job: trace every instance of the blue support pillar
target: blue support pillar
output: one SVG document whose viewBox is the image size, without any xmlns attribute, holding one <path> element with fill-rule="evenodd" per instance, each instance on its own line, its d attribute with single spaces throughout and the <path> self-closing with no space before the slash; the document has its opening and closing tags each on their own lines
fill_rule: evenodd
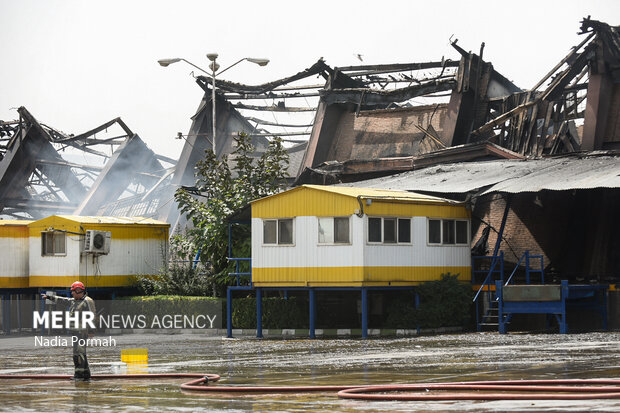
<svg viewBox="0 0 620 413">
<path fill-rule="evenodd" d="M 525 254 L 525 258 L 526 276 L 526 284 L 530 285 L 530 257 L 529 250 L 526 250 L 524 256 Z"/>
<path fill-rule="evenodd" d="M 415 308 L 416 310 L 419 309 L 420 303 L 420 297 L 418 292 L 416 289 L 415 294 Z M 420 335 L 421 331 L 421 329 L 419 323 L 416 326 L 416 331 L 418 336 Z M 476 301 L 476 306 L 478 302 L 479 301 Z"/>
<path fill-rule="evenodd" d="M 39 294 L 40 303 L 41 303 L 39 312 L 41 316 L 42 316 L 45 310 L 45 299 L 41 296 Z M 40 328 L 41 334 L 42 337 L 44 334 L 44 327 L 45 326 L 41 325 L 41 330 Z"/>
<path fill-rule="evenodd" d="M 313 288 L 309 288 L 309 334 L 311 339 L 315 339 L 316 338 L 315 333 L 315 311 L 316 313 L 315 304 L 315 292 Z"/>
<path fill-rule="evenodd" d="M 362 321 L 361 319 L 362 327 L 362 338 L 367 338 L 368 334 L 368 293 L 367 288 L 363 287 L 361 289 L 361 313 Z"/>
<path fill-rule="evenodd" d="M 228 287 L 227 290 L 227 300 L 226 305 L 227 335 L 228 338 L 232 338 L 232 291 L 230 287 Z"/>
<path fill-rule="evenodd" d="M 2 300 L 3 322 L 3 329 L 7 335 L 10 335 L 10 303 L 9 299 L 10 295 L 6 294 L 2 294 Z"/>
<path fill-rule="evenodd" d="M 495 281 L 496 291 L 496 295 L 498 302 L 498 332 L 501 334 L 506 334 L 507 330 L 506 319 L 503 312 L 503 300 L 502 281 Z"/>
<path fill-rule="evenodd" d="M 603 330 L 606 331 L 608 330 L 607 319 L 607 288 L 600 291 L 600 294 L 602 294 L 602 303 L 601 314 L 602 318 Z"/>
<path fill-rule="evenodd" d="M 559 330 L 560 334 L 568 334 L 568 329 L 566 315 L 566 301 L 569 293 L 568 288 L 568 280 L 561 280 L 561 287 L 562 313 L 559 318 Z"/>
<path fill-rule="evenodd" d="M 256 292 L 257 316 L 257 338 L 263 338 L 262 325 L 262 289 L 257 287 Z"/>
</svg>

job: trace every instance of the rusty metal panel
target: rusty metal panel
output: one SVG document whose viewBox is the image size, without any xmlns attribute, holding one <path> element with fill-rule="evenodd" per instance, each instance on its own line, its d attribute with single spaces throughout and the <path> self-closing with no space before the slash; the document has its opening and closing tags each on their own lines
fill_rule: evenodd
<svg viewBox="0 0 620 413">
<path fill-rule="evenodd" d="M 557 301 L 561 300 L 561 285 L 517 285 L 513 286 L 504 286 L 502 290 L 503 300 L 506 301 Z"/>
</svg>

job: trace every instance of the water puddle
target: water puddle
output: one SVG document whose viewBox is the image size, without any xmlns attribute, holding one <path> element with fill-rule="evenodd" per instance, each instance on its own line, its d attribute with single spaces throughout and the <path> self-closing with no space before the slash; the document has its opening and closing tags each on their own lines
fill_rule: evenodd
<svg viewBox="0 0 620 413">
<path fill-rule="evenodd" d="M 140 372 L 157 373 L 187 372 L 192 373 L 214 373 L 222 376 L 221 384 L 274 385 L 364 385 L 398 383 L 485 380 L 620 378 L 620 333 L 592 333 L 575 335 L 471 333 L 396 339 L 284 340 L 228 339 L 190 334 L 134 334 L 115 336 L 118 346 L 89 348 L 88 355 L 93 374 L 118 373 L 123 348 L 148 348 L 148 363 L 141 367 Z M 154 379 L 149 381 L 137 380 L 94 381 L 83 383 L 61 380 L 46 381 L 26 380 L 13 381 L 1 380 L 0 393 L 3 409 L 33 411 L 79 411 L 94 408 L 98 411 L 147 411 L 151 410 L 229 412 L 256 411 L 284 412 L 337 411 L 343 412 L 372 411 L 401 412 L 414 411 L 620 411 L 620 401 L 610 400 L 575 401 L 413 402 L 373 402 L 337 399 L 334 393 L 270 395 L 222 395 L 189 393 L 179 390 L 183 379 Z M 71 348 L 67 347 L 42 348 L 33 346 L 33 337 L 1 337 L 0 342 L 0 374 L 72 374 Z"/>
</svg>

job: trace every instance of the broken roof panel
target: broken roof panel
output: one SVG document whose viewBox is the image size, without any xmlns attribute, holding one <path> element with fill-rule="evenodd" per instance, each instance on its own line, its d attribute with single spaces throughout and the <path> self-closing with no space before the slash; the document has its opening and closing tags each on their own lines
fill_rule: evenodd
<svg viewBox="0 0 620 413">
<path fill-rule="evenodd" d="M 538 192 L 544 190 L 561 190 L 607 188 L 620 188 L 620 156 L 616 153 L 603 152 L 586 156 L 565 156 L 553 158 L 522 160 L 494 160 L 490 161 L 443 164 L 377 179 L 356 182 L 350 186 L 369 187 L 385 189 L 461 194 L 481 191 L 485 194 L 496 192 L 520 193 L 525 192 Z"/>
</svg>

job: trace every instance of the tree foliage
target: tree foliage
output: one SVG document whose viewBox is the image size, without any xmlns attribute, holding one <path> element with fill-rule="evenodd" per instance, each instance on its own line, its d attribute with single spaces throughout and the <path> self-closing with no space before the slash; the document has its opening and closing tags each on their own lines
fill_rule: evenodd
<svg viewBox="0 0 620 413">
<path fill-rule="evenodd" d="M 268 148 L 260 157 L 253 157 L 255 150 L 248 135 L 240 132 L 235 138 L 235 148 L 230 157 L 224 156 L 218 160 L 212 150 L 207 150 L 205 156 L 196 166 L 196 177 L 195 192 L 184 189 L 177 190 L 175 198 L 179 205 L 181 212 L 187 214 L 195 227 L 188 232 L 188 237 L 195 248 L 200 250 L 201 261 L 206 265 L 214 282 L 220 285 L 227 285 L 230 268 L 227 258 L 228 254 L 228 226 L 226 218 L 238 211 L 256 199 L 277 193 L 285 187 L 288 174 L 288 155 L 279 138 L 270 141 Z M 243 257 L 249 257 L 249 227 L 233 225 L 233 238 L 236 242 L 233 246 L 233 252 Z"/>
</svg>

